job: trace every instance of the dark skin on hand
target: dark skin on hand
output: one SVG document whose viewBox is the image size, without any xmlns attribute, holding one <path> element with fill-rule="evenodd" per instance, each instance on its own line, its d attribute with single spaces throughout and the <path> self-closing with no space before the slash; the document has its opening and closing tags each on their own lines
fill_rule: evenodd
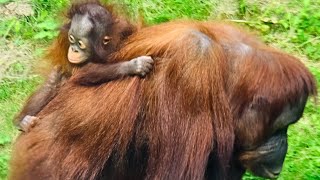
<svg viewBox="0 0 320 180">
<path fill-rule="evenodd" d="M 142 56 L 126 61 L 111 63 L 108 62 L 108 56 L 116 49 L 123 37 L 118 37 L 127 32 L 114 32 L 117 27 L 116 26 L 121 23 L 118 19 L 114 19 L 109 11 L 96 4 L 92 4 L 85 7 L 79 8 L 79 12 L 74 13 L 70 12 L 71 16 L 71 23 L 69 24 L 68 37 L 70 45 L 68 49 L 67 58 L 69 62 L 73 67 L 70 71 L 75 68 L 79 68 L 86 72 L 86 71 L 90 72 L 91 67 L 96 69 L 87 75 L 87 77 L 78 76 L 74 77 L 72 81 L 77 84 L 89 86 L 114 80 L 129 76 L 133 76 L 137 75 L 143 77 L 150 72 L 153 67 L 153 59 L 149 56 Z M 68 79 L 71 77 L 72 72 L 63 72 L 61 67 L 57 66 L 52 71 L 44 85 L 30 97 L 23 109 L 15 120 L 19 129 L 24 132 L 28 132 L 36 123 L 37 118 L 36 114 L 42 110 L 56 95 L 59 89 L 64 83 Z M 103 67 L 103 77 L 96 75 L 99 71 L 99 66 Z"/>
</svg>

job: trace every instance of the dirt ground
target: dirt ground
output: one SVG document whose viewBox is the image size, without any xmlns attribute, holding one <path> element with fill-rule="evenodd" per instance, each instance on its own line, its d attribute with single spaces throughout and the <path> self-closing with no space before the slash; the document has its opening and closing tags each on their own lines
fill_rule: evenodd
<svg viewBox="0 0 320 180">
<path fill-rule="evenodd" d="M 30 16 L 34 14 L 34 12 L 32 6 L 31 7 L 30 1 L 24 0 L 19 0 L 21 1 L 12 2 L 1 4 L 0 5 L 0 16 L 3 17 L 7 17 L 5 18 L 16 16 Z"/>
<path fill-rule="evenodd" d="M 23 79 L 27 77 L 31 72 L 32 66 L 30 66 L 34 61 L 36 58 L 34 54 L 34 47 L 31 46 L 27 44 L 24 44 L 18 45 L 13 42 L 7 41 L 0 45 L 0 81 L 4 79 Z"/>
<path fill-rule="evenodd" d="M 0 83 L 4 79 L 17 79 L 26 78 L 31 71 L 31 65 L 35 58 L 34 52 L 35 48 L 31 45 L 19 40 L 15 39 L 7 40 L 3 37 L 0 37 Z M 0 4 L 0 18 L 2 19 L 19 18 L 23 16 L 30 16 L 34 14 L 30 1 L 26 0 L 11 2 Z"/>
</svg>

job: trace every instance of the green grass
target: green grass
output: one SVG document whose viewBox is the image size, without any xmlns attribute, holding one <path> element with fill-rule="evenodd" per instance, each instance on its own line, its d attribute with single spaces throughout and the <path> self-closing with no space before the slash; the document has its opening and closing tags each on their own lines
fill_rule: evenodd
<svg viewBox="0 0 320 180">
<path fill-rule="evenodd" d="M 175 19 L 194 19 L 201 20 L 205 19 L 210 16 L 214 7 L 213 6 L 215 1 L 211 0 L 206 1 L 192 0 L 163 0 L 165 1 L 159 0 L 148 1 L 142 0 L 122 0 L 122 4 L 130 10 L 132 16 L 143 15 L 145 20 L 147 24 L 156 24 L 167 21 Z M 116 1 L 110 1 L 113 2 L 118 2 Z"/>
<path fill-rule="evenodd" d="M 298 0 L 270 1 L 265 4 L 266 0 L 225 0 L 221 1 L 215 0 L 143 0 L 108 0 L 112 2 L 119 2 L 125 7 L 132 18 L 136 19 L 141 15 L 148 24 L 155 24 L 175 19 L 185 19 L 189 18 L 201 20 L 211 19 L 215 17 L 228 19 L 250 28 L 259 33 L 264 41 L 291 53 L 309 60 L 307 62 L 308 66 L 317 79 L 318 84 L 320 84 L 320 38 L 320 0 Z M 320 107 L 311 102 L 308 102 L 303 118 L 297 123 L 289 128 L 289 147 L 283 170 L 279 179 L 309 179 L 313 180 L 320 179 Z M 0 32 L 1 46 L 6 46 L 6 41 L 18 46 L 28 45 L 33 52 L 34 56 L 38 56 L 43 51 L 39 51 L 39 45 L 48 44 L 57 34 L 57 28 L 62 23 L 60 10 L 67 5 L 69 1 L 65 0 L 31 0 L 35 11 L 33 16 L 25 17 L 12 17 L 0 18 Z M 11 144 L 18 132 L 11 122 L 14 116 L 19 110 L 27 97 L 41 81 L 39 77 L 29 74 L 24 78 L 29 63 L 17 60 L 11 66 L 6 73 L 17 78 L 0 79 L 0 179 L 6 179 Z M 261 179 L 248 174 L 243 179 Z M 12 0 L 0 0 L 0 4 L 7 3 Z M 4 61 L 10 61 L 13 59 L 0 59 L 0 65 Z M 227 11 L 231 6 L 235 8 L 234 12 Z"/>
<path fill-rule="evenodd" d="M 5 179 L 7 172 L 7 165 L 9 158 L 10 150 L 12 141 L 16 136 L 18 132 L 11 122 L 14 116 L 19 110 L 26 99 L 26 98 L 31 92 L 35 90 L 36 86 L 39 82 L 39 78 L 34 78 L 30 79 L 18 80 L 14 81 L 8 80 L 4 80 L 0 82 L 0 110 L 1 108 L 0 115 L 0 179 Z"/>
</svg>

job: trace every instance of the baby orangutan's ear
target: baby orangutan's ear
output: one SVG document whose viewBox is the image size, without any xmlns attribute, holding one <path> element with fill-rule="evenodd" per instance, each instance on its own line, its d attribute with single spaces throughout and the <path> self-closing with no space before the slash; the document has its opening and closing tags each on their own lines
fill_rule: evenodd
<svg viewBox="0 0 320 180">
<path fill-rule="evenodd" d="M 106 45 L 109 43 L 112 38 L 108 36 L 105 36 L 103 40 L 103 44 Z"/>
</svg>

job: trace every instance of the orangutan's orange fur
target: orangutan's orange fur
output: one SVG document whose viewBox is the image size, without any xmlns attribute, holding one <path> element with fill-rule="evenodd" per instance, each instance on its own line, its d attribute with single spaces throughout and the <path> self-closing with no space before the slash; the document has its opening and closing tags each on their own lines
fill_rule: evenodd
<svg viewBox="0 0 320 180">
<path fill-rule="evenodd" d="M 79 86 L 69 81 L 39 115 L 41 122 L 29 133 L 20 135 L 16 142 L 11 165 L 11 179 L 17 180 L 24 179 L 129 179 L 207 179 L 208 162 L 213 168 L 212 177 L 224 179 L 232 177 L 235 173 L 231 172 L 235 138 L 239 136 L 242 141 L 261 139 L 268 131 L 264 124 L 271 123 L 272 118 L 266 118 L 264 123 L 258 122 L 249 130 L 256 130 L 256 137 L 241 137 L 241 132 L 237 128 L 247 125 L 245 120 L 241 119 L 241 111 L 258 95 L 265 97 L 271 105 L 262 112 L 267 117 L 279 114 L 287 102 L 295 103 L 299 97 L 316 93 L 314 79 L 301 62 L 291 56 L 270 48 L 246 33 L 232 26 L 220 23 L 183 21 L 167 23 L 142 29 L 128 39 L 123 47 L 113 57 L 114 61 L 129 59 L 143 55 L 151 55 L 156 61 L 154 72 L 145 79 L 134 77 L 92 87 Z M 51 51 L 59 64 L 66 65 L 61 61 L 65 56 L 68 41 L 66 35 L 61 34 L 55 47 Z"/>
</svg>

